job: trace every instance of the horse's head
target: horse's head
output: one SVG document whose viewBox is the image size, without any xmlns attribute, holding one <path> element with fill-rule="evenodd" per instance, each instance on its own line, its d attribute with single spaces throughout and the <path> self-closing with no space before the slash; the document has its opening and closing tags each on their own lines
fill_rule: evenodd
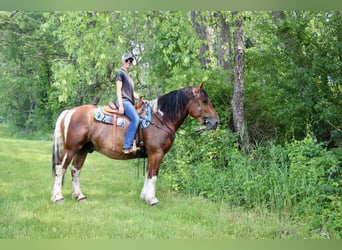
<svg viewBox="0 0 342 250">
<path fill-rule="evenodd" d="M 193 101 L 192 101 L 188 110 L 189 114 L 193 117 L 198 121 L 204 125 L 206 130 L 216 129 L 219 123 L 219 119 L 218 115 L 213 106 L 207 94 L 204 90 L 203 87 L 204 83 L 202 83 L 197 87 L 193 87 L 192 91 L 193 97 Z"/>
</svg>

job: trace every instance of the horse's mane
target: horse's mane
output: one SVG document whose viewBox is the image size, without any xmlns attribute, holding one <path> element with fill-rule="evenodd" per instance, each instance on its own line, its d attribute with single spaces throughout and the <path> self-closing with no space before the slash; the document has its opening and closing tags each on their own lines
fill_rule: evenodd
<svg viewBox="0 0 342 250">
<path fill-rule="evenodd" d="M 186 87 L 181 89 L 173 91 L 169 93 L 159 97 L 159 98 L 150 102 L 151 105 L 154 112 L 158 112 L 163 116 L 163 120 L 166 122 L 172 122 L 179 118 L 179 116 L 184 110 L 189 101 L 189 99 L 193 96 L 191 87 Z"/>
</svg>

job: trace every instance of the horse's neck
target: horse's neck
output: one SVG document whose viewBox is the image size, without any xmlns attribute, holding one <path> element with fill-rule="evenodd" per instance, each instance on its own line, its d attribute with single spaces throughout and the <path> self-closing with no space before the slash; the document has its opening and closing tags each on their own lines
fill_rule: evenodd
<svg viewBox="0 0 342 250">
<path fill-rule="evenodd" d="M 153 113 L 157 120 L 160 124 L 160 125 L 165 126 L 169 129 L 173 131 L 174 132 L 178 131 L 177 130 L 182 124 L 186 118 L 187 116 L 187 114 L 183 114 L 183 115 L 178 117 L 180 118 L 176 121 L 170 122 L 165 121 L 165 119 L 163 117 L 163 112 L 161 110 L 157 110 L 159 111 Z"/>
<path fill-rule="evenodd" d="M 175 132 L 176 130 L 177 132 L 177 129 L 181 126 L 188 115 L 187 113 L 186 113 L 182 115 L 178 121 L 173 124 Z"/>
<path fill-rule="evenodd" d="M 186 118 L 188 114 L 185 112 L 181 115 L 179 115 L 179 119 L 176 121 L 170 122 L 166 122 L 163 117 L 164 115 L 163 111 L 161 111 L 158 107 L 158 98 L 150 101 L 149 100 L 149 104 L 153 113 L 157 116 L 159 121 L 162 123 L 166 124 L 175 131 L 179 128 Z"/>
</svg>

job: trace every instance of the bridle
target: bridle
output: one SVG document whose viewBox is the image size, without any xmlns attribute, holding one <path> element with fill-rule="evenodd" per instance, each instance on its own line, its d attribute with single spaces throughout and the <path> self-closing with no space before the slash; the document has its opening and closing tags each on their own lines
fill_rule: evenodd
<svg viewBox="0 0 342 250">
<path fill-rule="evenodd" d="M 203 105 L 201 101 L 200 102 L 200 98 L 201 92 L 197 92 L 191 99 L 191 100 L 196 99 L 195 102 L 197 102 L 198 106 L 198 108 L 201 114 L 200 113 L 200 117 L 202 117 L 203 121 L 203 125 L 206 125 L 208 121 L 207 121 L 206 117 L 203 113 L 202 111 L 203 109 Z M 199 135 L 208 129 L 205 127 L 203 128 L 202 128 L 198 130 L 192 131 L 192 135 Z"/>
</svg>

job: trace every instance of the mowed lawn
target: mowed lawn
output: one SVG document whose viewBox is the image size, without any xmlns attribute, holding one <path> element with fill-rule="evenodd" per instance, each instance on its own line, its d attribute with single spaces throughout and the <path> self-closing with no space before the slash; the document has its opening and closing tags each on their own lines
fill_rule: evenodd
<svg viewBox="0 0 342 250">
<path fill-rule="evenodd" d="M 50 203 L 50 195 L 53 183 L 51 168 L 51 141 L 44 141 L 24 140 L 8 138 L 4 125 L 0 125 L 0 239 L 168 239 L 228 239 L 241 238 L 245 239 L 258 238 L 315 238 L 320 236 L 311 233 L 305 223 L 291 221 L 290 216 L 270 213 L 262 209 L 246 210 L 238 208 L 233 208 L 227 203 L 215 203 L 199 197 L 191 197 L 170 191 L 163 177 L 162 166 L 157 186 L 157 195 L 160 200 L 160 204 L 151 208 L 140 200 L 139 196 L 144 180 L 141 168 L 138 176 L 137 169 L 137 160 L 125 161 L 117 161 L 109 159 L 95 152 L 89 155 L 81 174 L 81 184 L 84 192 L 88 199 L 88 203 L 77 203 L 71 199 L 71 179 L 69 169 L 65 176 L 63 192 L 65 199 L 63 204 L 58 205 Z"/>
</svg>

